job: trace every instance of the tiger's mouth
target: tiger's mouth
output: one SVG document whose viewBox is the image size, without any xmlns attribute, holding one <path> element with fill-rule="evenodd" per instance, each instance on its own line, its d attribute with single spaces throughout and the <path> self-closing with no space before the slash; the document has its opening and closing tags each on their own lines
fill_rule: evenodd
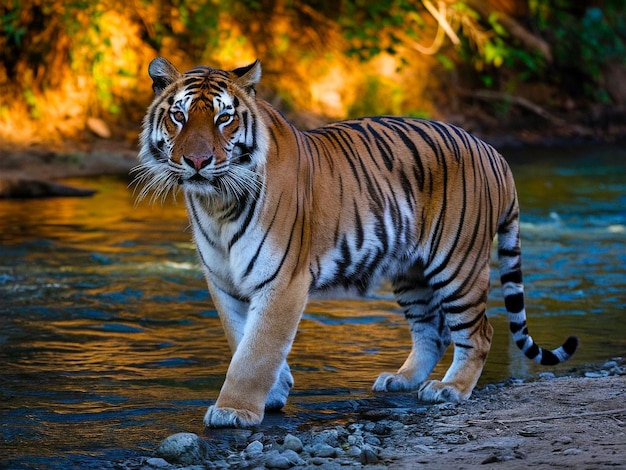
<svg viewBox="0 0 626 470">
<path fill-rule="evenodd" d="M 194 175 L 186 181 L 193 182 L 204 183 L 210 181 L 205 177 L 200 174 L 201 173 L 197 173 Z"/>
<path fill-rule="evenodd" d="M 209 183 L 209 180 L 205 177 L 200 174 L 201 173 L 197 173 L 192 176 L 187 178 L 180 176 L 177 181 L 179 185 L 183 185 L 183 184 L 191 182 L 194 183 Z"/>
</svg>

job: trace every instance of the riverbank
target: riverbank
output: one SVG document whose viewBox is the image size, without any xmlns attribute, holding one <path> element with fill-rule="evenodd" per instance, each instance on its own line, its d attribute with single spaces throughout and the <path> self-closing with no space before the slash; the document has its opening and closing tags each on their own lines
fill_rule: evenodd
<svg viewBox="0 0 626 470">
<path fill-rule="evenodd" d="M 626 462 L 626 372 L 623 358 L 616 358 L 597 368 L 573 372 L 571 376 L 557 378 L 547 372 L 534 380 L 524 381 L 512 379 L 504 383 L 489 385 L 475 392 L 469 400 L 460 404 L 425 404 L 416 402 L 414 394 L 376 394 L 369 398 L 347 402 L 341 418 L 322 419 L 296 424 L 282 415 L 271 415 L 260 425 L 251 429 L 226 429 L 206 430 L 199 436 L 193 433 L 172 435 L 155 448 L 154 454 L 112 463 L 110 468 L 129 470 L 172 469 L 289 468 L 388 468 L 392 469 L 433 468 L 533 468 L 537 469 L 622 467 Z"/>
</svg>

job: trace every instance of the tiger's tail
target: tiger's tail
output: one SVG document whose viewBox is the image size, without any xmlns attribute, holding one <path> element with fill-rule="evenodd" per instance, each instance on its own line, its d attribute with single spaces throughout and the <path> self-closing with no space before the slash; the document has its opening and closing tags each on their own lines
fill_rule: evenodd
<svg viewBox="0 0 626 470">
<path fill-rule="evenodd" d="M 579 339 L 575 336 L 569 336 L 561 346 L 553 350 L 548 350 L 538 346 L 528 332 L 524 302 L 524 291 L 521 264 L 521 251 L 519 221 L 519 211 L 516 196 L 507 216 L 502 219 L 498 229 L 498 240 L 497 245 L 499 264 L 499 269 L 505 305 L 508 314 L 510 330 L 517 345 L 528 358 L 543 365 L 556 365 L 569 359 L 577 349 Z"/>
</svg>

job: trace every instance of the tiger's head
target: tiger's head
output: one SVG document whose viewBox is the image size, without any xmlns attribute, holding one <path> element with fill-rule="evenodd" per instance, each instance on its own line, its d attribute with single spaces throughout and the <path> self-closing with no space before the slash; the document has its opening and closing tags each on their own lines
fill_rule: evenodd
<svg viewBox="0 0 626 470">
<path fill-rule="evenodd" d="M 172 190 L 180 186 L 185 191 L 207 196 L 211 200 L 227 204 L 237 201 L 251 192 L 259 190 L 268 146 L 267 128 L 259 116 L 255 96 L 255 87 L 261 78 L 261 66 L 258 60 L 247 66 L 228 71 L 199 66 L 182 74 L 165 58 L 156 58 L 149 65 L 149 74 L 153 81 L 154 99 L 144 119 L 139 152 L 140 165 L 135 169 L 137 182 L 144 184 L 139 195 L 140 200 L 153 190 L 153 198 L 164 197 Z"/>
</svg>

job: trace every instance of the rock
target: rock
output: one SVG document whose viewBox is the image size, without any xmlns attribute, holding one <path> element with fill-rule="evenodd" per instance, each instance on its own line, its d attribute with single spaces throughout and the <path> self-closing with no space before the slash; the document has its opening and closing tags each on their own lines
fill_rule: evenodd
<svg viewBox="0 0 626 470">
<path fill-rule="evenodd" d="M 518 434 L 524 437 L 536 437 L 540 435 L 542 433 L 535 427 L 527 427 L 518 431 Z"/>
<path fill-rule="evenodd" d="M 330 457 L 335 457 L 337 453 L 337 449 L 327 444 L 315 444 L 311 451 L 312 455 L 319 457 L 325 458 Z"/>
<path fill-rule="evenodd" d="M 332 447 L 338 447 L 341 445 L 340 440 L 340 433 L 343 435 L 344 430 L 340 431 L 336 428 L 330 429 L 319 432 L 314 435 L 311 442 L 313 445 L 320 444 L 326 444 Z M 346 436 L 345 437 L 347 440 L 347 431 L 345 431 Z"/>
<path fill-rule="evenodd" d="M 281 454 L 276 450 L 272 450 L 265 455 L 265 467 L 270 468 L 287 469 L 294 465 L 292 464 L 287 457 Z"/>
<path fill-rule="evenodd" d="M 562 436 L 560 436 L 555 442 L 555 443 L 564 444 L 569 444 L 573 442 L 573 440 L 571 437 L 564 435 Z"/>
<path fill-rule="evenodd" d="M 159 469 L 165 469 L 171 467 L 171 466 L 167 461 L 162 458 L 158 458 L 154 457 L 152 458 L 148 458 L 145 463 L 147 465 L 151 468 Z"/>
<path fill-rule="evenodd" d="M 610 376 L 609 371 L 603 370 L 601 370 L 597 372 L 585 372 L 584 376 L 588 378 L 598 378 Z"/>
<path fill-rule="evenodd" d="M 283 447 L 288 450 L 291 450 L 297 453 L 302 452 L 303 448 L 302 441 L 297 437 L 291 434 L 287 434 L 284 439 Z"/>
<path fill-rule="evenodd" d="M 307 463 L 294 451 L 289 449 L 284 451 L 281 455 L 287 459 L 292 465 L 304 465 Z"/>
<path fill-rule="evenodd" d="M 156 452 L 158 456 L 173 464 L 192 465 L 199 465 L 203 464 L 206 458 L 208 449 L 206 442 L 201 439 L 194 433 L 179 433 L 167 437 L 159 446 Z"/>
<path fill-rule="evenodd" d="M 389 435 L 391 431 L 391 427 L 386 423 L 380 422 L 375 424 L 372 430 L 373 433 L 379 435 Z"/>
<path fill-rule="evenodd" d="M 360 447 L 356 446 L 352 446 L 346 451 L 346 455 L 353 458 L 360 458 L 361 452 L 361 451 Z"/>
<path fill-rule="evenodd" d="M 49 181 L 39 180 L 15 179 L 16 180 L 0 179 L 0 198 L 12 198 L 16 199 L 33 198 L 62 197 L 79 197 L 92 196 L 96 191 L 90 189 L 78 188 L 65 185 Z"/>
<path fill-rule="evenodd" d="M 378 463 L 379 459 L 375 451 L 369 446 L 364 446 L 362 450 L 360 455 L 360 459 L 361 463 L 365 465 L 374 464 Z"/>
<path fill-rule="evenodd" d="M 563 451 L 563 455 L 578 455 L 582 453 L 583 452 L 581 449 L 575 448 L 568 448 Z"/>
<path fill-rule="evenodd" d="M 243 452 L 247 458 L 256 456 L 263 452 L 264 445 L 263 447 L 263 445 L 260 441 L 257 440 L 253 441 L 249 444 L 247 446 Z"/>
</svg>

